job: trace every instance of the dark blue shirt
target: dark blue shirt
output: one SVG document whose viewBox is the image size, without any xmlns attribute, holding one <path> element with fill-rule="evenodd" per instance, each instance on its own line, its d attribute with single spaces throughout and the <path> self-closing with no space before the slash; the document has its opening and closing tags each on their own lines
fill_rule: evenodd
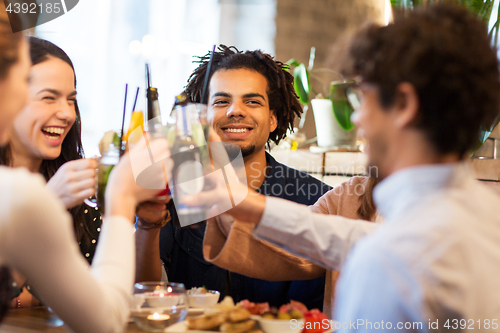
<svg viewBox="0 0 500 333">
<path fill-rule="evenodd" d="M 180 228 L 171 222 L 161 229 L 160 238 L 160 256 L 165 266 L 169 281 L 185 283 L 186 288 L 205 286 L 209 290 L 217 290 L 221 292 L 221 300 L 228 292 L 236 302 L 246 299 L 255 302 L 268 302 L 272 306 L 279 306 L 293 300 L 302 302 L 309 308 L 317 308 L 322 309 L 325 283 L 325 277 L 300 281 L 268 281 L 249 277 L 235 273 L 231 273 L 204 260 L 202 250 L 205 227 L 191 228 Z M 266 152 L 267 167 L 265 180 L 258 191 L 263 194 L 282 198 L 306 205 L 310 205 L 316 202 L 322 195 L 332 188 L 331 187 L 303 172 L 288 167 L 279 163 L 270 155 Z M 177 218 L 173 207 L 171 213 L 173 218 Z"/>
</svg>

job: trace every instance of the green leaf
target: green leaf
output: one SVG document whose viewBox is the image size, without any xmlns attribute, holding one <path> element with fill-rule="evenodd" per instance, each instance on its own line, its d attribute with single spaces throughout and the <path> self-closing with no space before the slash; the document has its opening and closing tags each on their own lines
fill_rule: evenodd
<svg viewBox="0 0 500 333">
<path fill-rule="evenodd" d="M 401 10 L 405 11 L 410 10 L 410 11 L 420 6 L 430 5 L 434 3 L 443 2 L 445 1 L 452 2 L 465 6 L 467 8 L 486 24 L 488 24 L 491 15 L 491 11 L 493 7 L 494 0 L 425 0 L 427 1 L 419 0 L 391 0 L 391 4 L 392 8 Z"/>
<path fill-rule="evenodd" d="M 290 66 L 294 66 L 295 67 L 300 65 L 300 62 L 297 60 L 293 58 L 289 60 L 285 63 Z"/>
<path fill-rule="evenodd" d="M 354 129 L 355 125 L 351 122 L 350 118 L 353 111 L 352 109 L 347 102 L 333 102 L 332 100 L 332 106 L 335 117 L 339 123 L 340 127 L 347 131 Z"/>
<path fill-rule="evenodd" d="M 346 93 L 346 89 L 351 83 L 343 83 L 339 84 L 331 84 L 330 99 L 332 102 L 332 107 L 334 115 L 341 128 L 347 131 L 354 129 L 354 125 L 351 121 L 351 116 L 354 111 L 350 105 L 347 99 Z"/>
<path fill-rule="evenodd" d="M 291 67 L 295 67 L 300 65 L 300 62 L 297 60 L 293 58 L 292 58 L 285 63 L 285 64 L 289 66 L 285 66 L 284 69 L 289 72 Z"/>
<path fill-rule="evenodd" d="M 303 104 L 307 104 L 309 101 L 310 89 L 309 76 L 306 68 L 304 64 L 300 64 L 293 70 L 294 82 L 294 87 L 297 94 L 300 100 Z"/>
</svg>

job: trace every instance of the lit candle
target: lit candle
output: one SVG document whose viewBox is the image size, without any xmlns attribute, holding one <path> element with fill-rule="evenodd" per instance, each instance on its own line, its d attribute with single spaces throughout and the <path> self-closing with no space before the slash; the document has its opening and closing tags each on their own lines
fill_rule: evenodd
<svg viewBox="0 0 500 333">
<path fill-rule="evenodd" d="M 166 314 L 153 313 L 155 314 L 148 315 L 147 318 L 149 320 L 160 322 L 161 321 L 165 321 L 170 319 L 170 316 Z"/>
</svg>

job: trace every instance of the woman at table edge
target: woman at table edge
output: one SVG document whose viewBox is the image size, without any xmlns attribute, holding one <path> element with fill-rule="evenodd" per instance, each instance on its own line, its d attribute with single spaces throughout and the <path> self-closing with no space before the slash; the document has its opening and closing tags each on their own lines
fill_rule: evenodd
<svg viewBox="0 0 500 333">
<path fill-rule="evenodd" d="M 75 332 L 101 332 L 122 331 L 128 317 L 129 308 L 128 304 L 134 279 L 134 251 L 133 222 L 136 204 L 154 196 L 157 191 L 143 190 L 135 184 L 129 154 L 125 154 L 110 176 L 106 193 L 107 211 L 94 261 L 90 269 L 79 252 L 77 244 L 74 240 L 71 217 L 59 199 L 45 187 L 45 182 L 40 175 L 34 175 L 25 170 L 0 167 L 0 192 L 3 196 L 0 206 L 0 266 L 12 267 L 28 278 L 44 300 L 61 319 Z M 8 141 L 13 120 L 26 101 L 27 86 L 30 64 L 27 42 L 21 33 L 12 34 L 4 4 L 0 3 L 0 145 Z M 150 146 L 154 154 L 169 148 L 166 140 L 156 140 Z M 139 144 L 134 149 L 135 157 L 148 157 L 149 153 L 144 144 Z M 4 307 L 10 299 L 1 299 Z M 171 171 L 171 164 L 167 163 L 167 170 Z"/>
</svg>

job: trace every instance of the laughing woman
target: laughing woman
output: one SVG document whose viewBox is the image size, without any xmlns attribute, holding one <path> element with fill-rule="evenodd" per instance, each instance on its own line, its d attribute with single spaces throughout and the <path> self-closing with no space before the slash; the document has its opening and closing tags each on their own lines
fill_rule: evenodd
<svg viewBox="0 0 500 333">
<path fill-rule="evenodd" d="M 80 246 L 80 250 L 90 264 L 91 263 L 97 242 L 102 220 L 99 212 L 84 205 L 84 198 L 92 196 L 94 192 L 96 161 L 91 159 L 83 159 L 83 151 L 81 139 L 80 115 L 76 98 L 76 80 L 72 62 L 65 52 L 55 45 L 47 41 L 33 37 L 29 37 L 31 65 L 28 86 L 28 102 L 15 121 L 9 144 L 0 149 L 0 164 L 15 167 L 23 167 L 32 172 L 42 174 L 47 182 L 46 186 L 56 194 L 73 216 L 73 223 L 77 240 Z M 24 307 L 37 304 L 37 300 L 25 290 L 12 305 Z"/>
</svg>

